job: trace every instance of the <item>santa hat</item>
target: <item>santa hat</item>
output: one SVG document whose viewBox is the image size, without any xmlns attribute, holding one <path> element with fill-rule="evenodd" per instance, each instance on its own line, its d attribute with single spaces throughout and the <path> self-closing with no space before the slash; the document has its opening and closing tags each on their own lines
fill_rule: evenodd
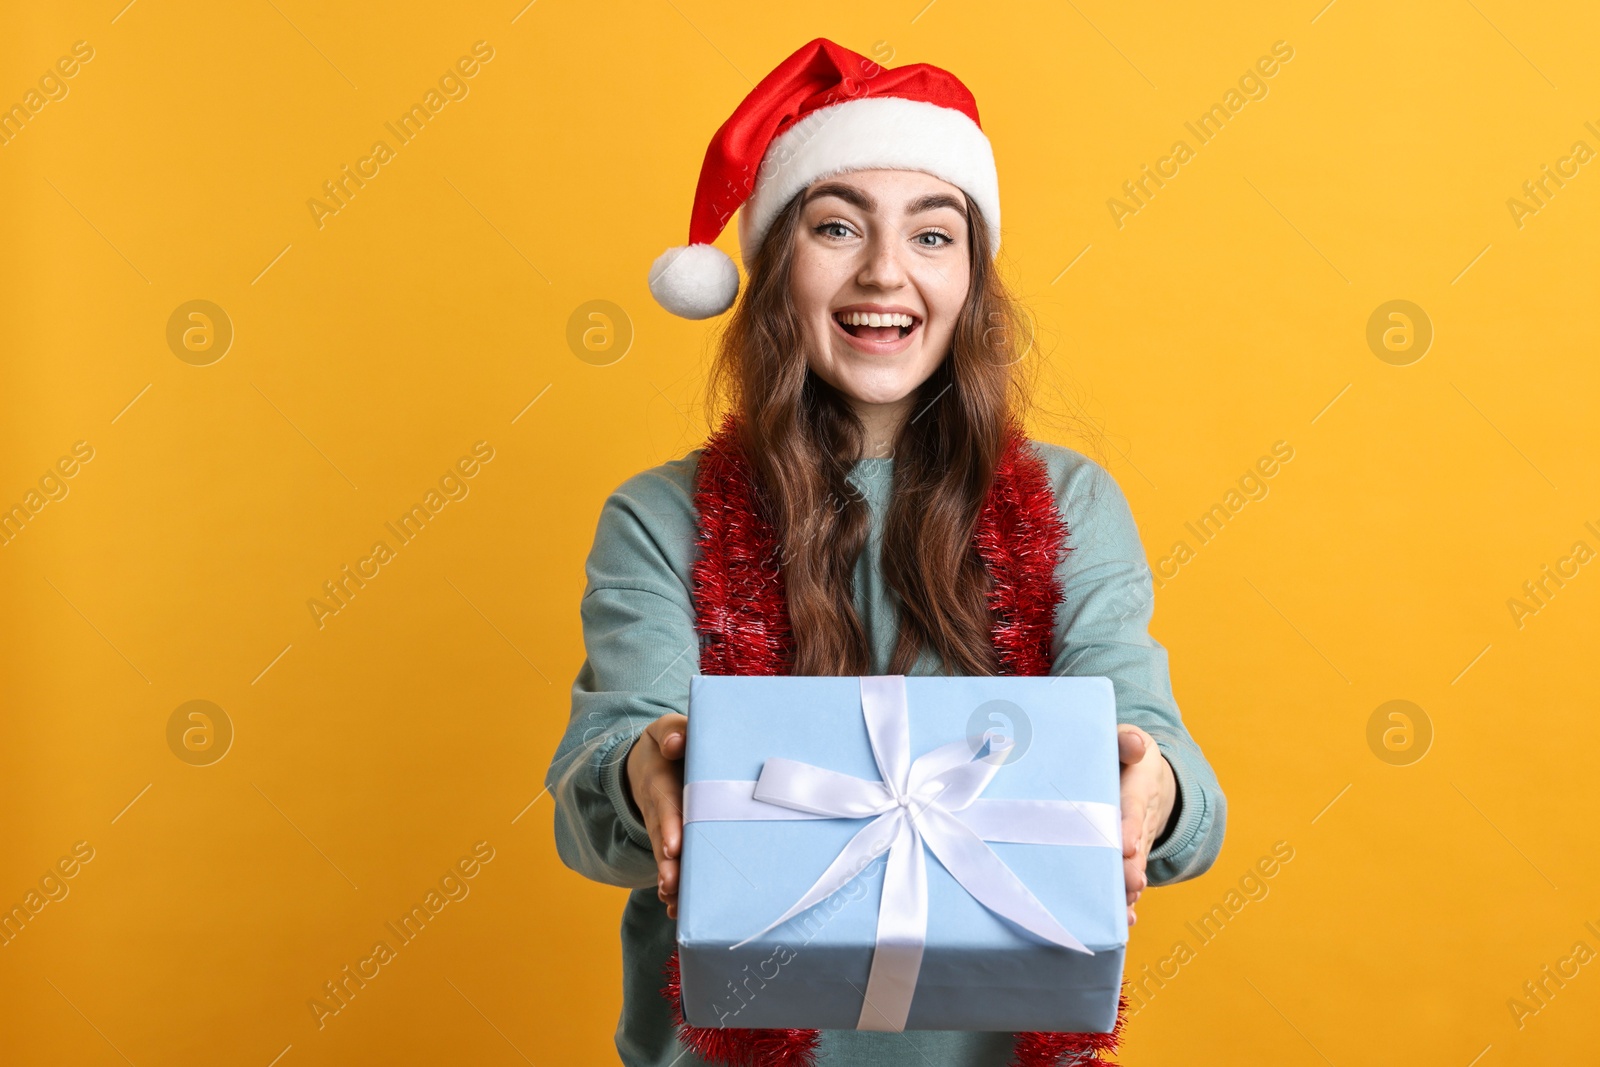
<svg viewBox="0 0 1600 1067">
<path fill-rule="evenodd" d="M 676 315 L 695 320 L 718 315 L 731 307 L 739 289 L 739 273 L 732 260 L 713 244 L 736 209 L 742 258 L 748 270 L 767 230 L 789 200 L 817 179 L 852 170 L 879 168 L 923 171 L 959 187 L 973 199 L 988 225 L 993 250 L 998 250 L 1000 217 L 997 175 L 991 145 L 980 126 L 974 96 L 953 74 L 925 63 L 888 69 L 825 38 L 816 38 L 795 51 L 754 88 L 712 138 L 701 169 L 691 215 L 688 245 L 667 250 L 652 263 L 649 288 L 659 303 Z"/>
</svg>

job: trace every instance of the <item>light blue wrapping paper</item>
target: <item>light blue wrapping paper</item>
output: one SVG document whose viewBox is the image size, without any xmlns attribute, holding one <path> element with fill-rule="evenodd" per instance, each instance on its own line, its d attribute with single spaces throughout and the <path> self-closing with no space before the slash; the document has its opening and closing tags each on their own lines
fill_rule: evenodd
<svg viewBox="0 0 1600 1067">
<path fill-rule="evenodd" d="M 880 856 L 835 895 L 739 949 L 729 948 L 775 920 L 803 895 L 868 819 L 792 819 L 767 821 L 694 821 L 685 827 L 677 933 L 685 1019 L 692 1025 L 762 1028 L 856 1029 L 874 949 L 885 859 Z M 1050 944 L 997 916 L 968 894 L 930 851 L 926 854 L 929 912 L 924 954 L 905 1029 L 1110 1031 L 1115 1021 L 1128 933 L 1120 842 L 1116 848 L 994 842 L 988 845 L 1042 903 L 1093 955 Z M 912 758 L 965 736 L 977 752 L 987 729 L 1011 738 L 1017 748 L 995 774 L 982 798 L 1120 802 L 1113 684 L 1105 677 L 1041 676 L 948 677 L 914 676 L 905 678 Z M 881 781 L 863 718 L 859 678 L 695 676 L 691 680 L 685 781 L 758 779 L 765 759 L 782 756 L 872 781 Z"/>
</svg>

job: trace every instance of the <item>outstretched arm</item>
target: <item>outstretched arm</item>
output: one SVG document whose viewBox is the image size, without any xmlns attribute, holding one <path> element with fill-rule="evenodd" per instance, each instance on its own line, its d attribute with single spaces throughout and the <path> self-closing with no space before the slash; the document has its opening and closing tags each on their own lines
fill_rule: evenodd
<svg viewBox="0 0 1600 1067">
<path fill-rule="evenodd" d="M 1120 733 L 1130 724 L 1151 737 L 1172 774 L 1175 790 L 1170 813 L 1142 843 L 1148 854 L 1143 873 L 1149 885 L 1162 885 L 1194 878 L 1210 868 L 1222 848 L 1227 802 L 1211 767 L 1182 720 L 1171 689 L 1167 650 L 1147 632 L 1153 612 L 1153 582 L 1131 510 L 1117 482 L 1098 464 L 1070 451 L 1073 462 L 1057 474 L 1057 502 L 1069 526 L 1068 551 L 1058 572 L 1066 597 L 1058 609 L 1053 675 L 1108 676 L 1115 690 Z M 1152 762 L 1150 775 L 1166 773 Z M 1131 743 L 1123 739 L 1124 755 Z"/>
<path fill-rule="evenodd" d="M 555 835 L 558 854 L 569 867 L 596 881 L 635 889 L 657 884 L 657 862 L 649 833 L 623 774 L 630 748 L 646 727 L 663 715 L 688 713 L 689 680 L 698 668 L 698 638 L 693 625 L 692 604 L 680 571 L 686 564 L 675 556 L 689 551 L 694 531 L 686 503 L 662 475 L 647 472 L 624 483 L 603 505 L 586 568 L 588 582 L 580 607 L 586 656 L 572 688 L 571 717 L 544 779 L 555 801 Z"/>
</svg>

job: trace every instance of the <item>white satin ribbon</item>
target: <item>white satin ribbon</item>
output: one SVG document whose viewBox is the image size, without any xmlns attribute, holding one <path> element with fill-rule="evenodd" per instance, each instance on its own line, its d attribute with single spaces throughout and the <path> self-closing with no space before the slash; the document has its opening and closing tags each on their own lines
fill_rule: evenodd
<svg viewBox="0 0 1600 1067">
<path fill-rule="evenodd" d="M 685 785 L 683 821 L 871 818 L 808 890 L 781 916 L 731 948 L 746 944 L 836 893 L 878 856 L 888 852 L 873 955 L 858 1030 L 903 1031 L 922 963 L 928 908 L 924 844 L 968 892 L 985 907 L 1051 943 L 1093 956 L 1093 952 L 1061 925 L 985 842 L 996 841 L 1122 848 L 1119 807 L 1105 802 L 980 799 L 1013 742 L 995 736 L 976 754 L 964 737 L 910 760 L 905 675 L 860 677 L 863 716 L 882 781 L 874 782 L 779 756 L 766 760 L 757 781 L 704 780 Z"/>
</svg>

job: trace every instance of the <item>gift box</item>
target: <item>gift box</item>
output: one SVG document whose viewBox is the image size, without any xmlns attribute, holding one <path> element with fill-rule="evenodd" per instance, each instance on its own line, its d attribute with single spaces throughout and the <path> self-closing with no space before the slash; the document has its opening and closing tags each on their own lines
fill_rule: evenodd
<svg viewBox="0 0 1600 1067">
<path fill-rule="evenodd" d="M 1128 933 L 1123 873 L 1115 700 L 1109 678 L 1059 676 L 902 676 L 832 677 L 697 675 L 691 681 L 677 938 L 684 1018 L 695 1027 L 1110 1032 L 1115 1023 Z"/>
</svg>

